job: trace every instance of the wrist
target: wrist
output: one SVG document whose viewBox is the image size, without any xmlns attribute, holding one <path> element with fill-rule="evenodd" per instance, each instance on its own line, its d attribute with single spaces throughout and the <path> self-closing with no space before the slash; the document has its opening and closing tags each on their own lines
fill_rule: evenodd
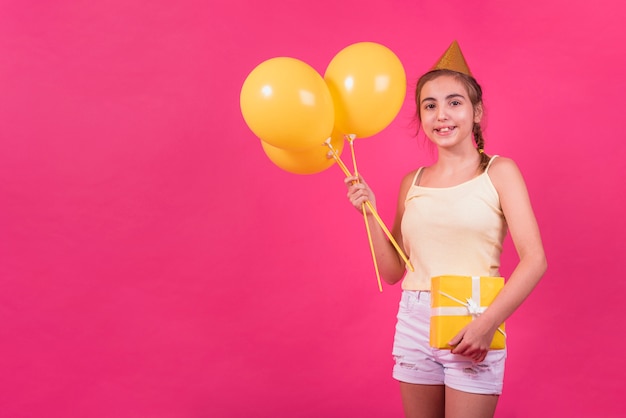
<svg viewBox="0 0 626 418">
<path fill-rule="evenodd" d="M 486 311 L 484 311 L 486 312 L 479 316 L 478 320 L 480 320 L 483 326 L 489 330 L 495 332 L 499 328 L 502 322 L 498 320 L 491 315 L 488 315 Z"/>
</svg>

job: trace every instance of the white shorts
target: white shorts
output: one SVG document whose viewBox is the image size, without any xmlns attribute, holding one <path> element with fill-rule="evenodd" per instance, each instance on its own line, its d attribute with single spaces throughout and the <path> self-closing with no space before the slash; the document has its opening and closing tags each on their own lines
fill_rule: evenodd
<svg viewBox="0 0 626 418">
<path fill-rule="evenodd" d="M 482 394 L 501 394 L 503 383 L 506 353 L 506 349 L 489 351 L 484 361 L 479 364 L 464 356 L 452 354 L 450 349 L 438 349 L 430 347 L 429 342 L 430 314 L 430 292 L 404 290 L 402 295 L 399 307 L 393 350 L 392 354 L 395 360 L 395 365 L 393 369 L 393 377 L 402 382 L 430 385 L 445 385 L 451 388 L 469 393 Z"/>
</svg>

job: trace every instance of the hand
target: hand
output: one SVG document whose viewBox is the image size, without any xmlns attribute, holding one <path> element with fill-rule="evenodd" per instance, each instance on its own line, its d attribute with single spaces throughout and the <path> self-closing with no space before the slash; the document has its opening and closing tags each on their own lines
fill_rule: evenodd
<svg viewBox="0 0 626 418">
<path fill-rule="evenodd" d="M 362 206 L 369 201 L 375 209 L 376 206 L 374 194 L 362 177 L 350 176 L 343 180 L 348 188 L 347 196 L 353 206 L 360 212 L 362 211 Z"/>
<path fill-rule="evenodd" d="M 462 329 L 448 344 L 453 347 L 451 353 L 465 356 L 470 358 L 475 362 L 481 362 L 485 359 L 491 344 L 495 331 L 480 321 L 480 317 Z"/>
</svg>

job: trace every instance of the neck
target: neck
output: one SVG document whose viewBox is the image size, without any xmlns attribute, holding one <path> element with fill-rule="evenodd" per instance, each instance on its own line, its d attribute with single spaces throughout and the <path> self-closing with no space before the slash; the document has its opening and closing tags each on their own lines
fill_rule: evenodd
<svg viewBox="0 0 626 418">
<path fill-rule="evenodd" d="M 472 147 L 461 151 L 460 150 L 438 149 L 438 157 L 436 162 L 434 165 L 444 172 L 448 172 L 452 173 L 464 170 L 473 167 L 478 167 L 481 159 L 480 154 Z"/>
</svg>

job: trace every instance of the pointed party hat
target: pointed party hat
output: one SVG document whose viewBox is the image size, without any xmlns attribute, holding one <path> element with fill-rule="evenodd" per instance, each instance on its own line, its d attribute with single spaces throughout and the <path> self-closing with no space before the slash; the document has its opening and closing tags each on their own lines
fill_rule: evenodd
<svg viewBox="0 0 626 418">
<path fill-rule="evenodd" d="M 460 48 L 456 40 L 452 42 L 452 43 L 441 57 L 433 67 L 432 70 L 442 69 L 446 69 L 456 71 L 468 75 L 472 75 L 470 70 L 464 58 Z"/>
</svg>

